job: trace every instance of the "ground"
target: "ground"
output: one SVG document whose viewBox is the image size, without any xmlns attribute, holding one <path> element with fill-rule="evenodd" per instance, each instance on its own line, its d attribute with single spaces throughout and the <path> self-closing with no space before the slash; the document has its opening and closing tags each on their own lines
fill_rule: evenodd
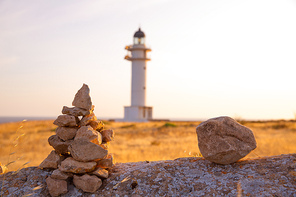
<svg viewBox="0 0 296 197">
<path fill-rule="evenodd" d="M 172 160 L 177 158 L 186 157 L 196 157 L 200 156 L 195 129 L 200 122 L 164 122 L 132 123 L 124 123 L 104 121 L 106 129 L 113 129 L 115 132 L 115 140 L 111 142 L 109 152 L 114 154 L 115 161 L 121 163 L 143 161 Z M 42 162 L 53 149 L 48 143 L 47 138 L 55 134 L 56 126 L 52 124 L 54 120 L 46 121 L 30 121 L 0 124 L 0 162 L 5 165 L 9 163 L 8 168 L 11 172 L 24 167 L 37 166 Z M 276 155 L 294 153 L 296 152 L 296 121 L 282 121 L 255 122 L 241 121 L 242 124 L 250 128 L 254 133 L 257 143 L 257 148 L 249 154 L 246 158 L 257 158 Z"/>
</svg>

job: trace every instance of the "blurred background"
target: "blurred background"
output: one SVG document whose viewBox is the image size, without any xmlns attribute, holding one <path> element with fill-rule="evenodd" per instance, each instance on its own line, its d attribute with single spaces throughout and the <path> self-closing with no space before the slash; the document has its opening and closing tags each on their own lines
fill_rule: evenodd
<svg viewBox="0 0 296 197">
<path fill-rule="evenodd" d="M 132 0 L 124 1 L 114 0 L 86 1 L 70 0 L 60 1 L 56 0 L 48 1 L 31 0 L 18 2 L 6 0 L 0 0 L 0 117 L 55 117 L 61 113 L 62 105 L 70 106 L 76 92 L 85 83 L 89 85 L 96 115 L 100 118 L 123 118 L 123 106 L 130 105 L 131 63 L 123 59 L 126 54 L 125 46 L 131 44 L 134 33 L 140 26 L 146 35 L 146 45 L 152 49 L 151 60 L 147 65 L 147 106 L 153 106 L 153 117 L 177 120 L 201 120 L 222 115 L 247 119 L 293 119 L 296 111 L 295 64 L 296 42 L 296 0 L 251 0 L 247 1 L 237 0 L 206 0 L 156 0 L 144 1 Z"/>
</svg>

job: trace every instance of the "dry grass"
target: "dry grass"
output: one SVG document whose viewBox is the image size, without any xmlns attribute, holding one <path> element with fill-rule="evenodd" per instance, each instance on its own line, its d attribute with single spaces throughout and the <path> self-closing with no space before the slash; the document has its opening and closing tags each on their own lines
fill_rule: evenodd
<svg viewBox="0 0 296 197">
<path fill-rule="evenodd" d="M 159 160 L 167 160 L 182 157 L 195 156 L 199 155 L 199 151 L 197 143 L 197 137 L 195 131 L 196 126 L 201 122 L 171 122 L 168 124 L 164 122 L 134 123 L 128 123 L 106 122 L 105 129 L 113 129 L 115 132 L 115 141 L 111 143 L 109 152 L 114 154 L 116 162 L 132 162 L 150 160 L 148 161 Z M 18 161 L 9 166 L 9 170 L 16 170 L 21 167 L 26 162 L 31 162 L 26 166 L 38 166 L 46 157 L 52 149 L 48 144 L 47 140 L 49 136 L 54 135 L 56 126 L 52 124 L 52 120 L 47 121 L 33 121 L 14 123 L 0 124 L 0 162 L 6 165 L 11 150 L 16 153 L 10 156 L 10 161 L 14 161 L 21 157 Z M 292 121 L 278 121 L 274 122 L 244 122 L 243 124 L 248 127 L 253 131 L 256 138 L 258 147 L 246 157 L 250 158 L 268 156 L 291 153 L 296 153 L 296 123 Z M 24 132 L 26 134 L 18 139 L 18 146 L 13 148 L 13 140 Z M 16 131 L 21 125 L 23 126 L 16 134 Z"/>
<path fill-rule="evenodd" d="M 8 166 L 10 171 L 12 170 L 16 170 L 22 167 L 24 163 L 31 162 L 27 166 L 35 166 L 39 165 L 42 160 L 49 154 L 52 149 L 49 145 L 47 141 L 48 137 L 55 133 L 54 131 L 56 127 L 51 120 L 49 121 L 33 121 L 12 123 L 0 124 L 0 162 L 3 164 L 7 164 L 8 161 L 17 161 Z M 15 139 L 19 137 L 18 142 L 15 142 Z M 15 147 L 14 147 L 16 143 L 19 144 Z M 21 130 L 19 128 L 22 126 Z M 11 155 L 11 153 L 15 153 Z M 22 136 L 20 135 L 25 134 Z"/>
</svg>

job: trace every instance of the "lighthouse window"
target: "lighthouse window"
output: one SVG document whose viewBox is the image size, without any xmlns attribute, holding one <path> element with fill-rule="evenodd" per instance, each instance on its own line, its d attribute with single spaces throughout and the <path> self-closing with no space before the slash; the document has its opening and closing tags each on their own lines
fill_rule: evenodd
<svg viewBox="0 0 296 197">
<path fill-rule="evenodd" d="M 146 70 L 146 66 L 144 66 L 144 70 Z"/>
<path fill-rule="evenodd" d="M 134 39 L 134 44 L 145 44 L 145 38 L 144 37 L 140 38 L 136 37 Z"/>
<path fill-rule="evenodd" d="M 139 44 L 140 38 L 135 37 L 134 40 L 134 44 Z"/>
<path fill-rule="evenodd" d="M 140 43 L 141 44 L 145 44 L 145 38 L 141 38 Z"/>
<path fill-rule="evenodd" d="M 143 87 L 144 91 L 146 88 L 147 87 Z"/>
</svg>

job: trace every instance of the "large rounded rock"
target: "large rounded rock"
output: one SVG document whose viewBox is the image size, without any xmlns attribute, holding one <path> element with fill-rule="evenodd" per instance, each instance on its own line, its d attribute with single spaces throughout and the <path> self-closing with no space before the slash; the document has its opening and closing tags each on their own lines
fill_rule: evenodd
<svg viewBox="0 0 296 197">
<path fill-rule="evenodd" d="M 220 164 L 229 164 L 235 162 L 244 157 L 250 152 L 256 148 L 256 141 L 252 131 L 248 128 L 238 123 L 233 119 L 229 117 L 223 116 L 221 117 L 213 118 L 206 121 L 197 126 L 196 131 L 198 138 L 198 144 L 200 151 L 204 158 L 212 162 Z"/>
</svg>

